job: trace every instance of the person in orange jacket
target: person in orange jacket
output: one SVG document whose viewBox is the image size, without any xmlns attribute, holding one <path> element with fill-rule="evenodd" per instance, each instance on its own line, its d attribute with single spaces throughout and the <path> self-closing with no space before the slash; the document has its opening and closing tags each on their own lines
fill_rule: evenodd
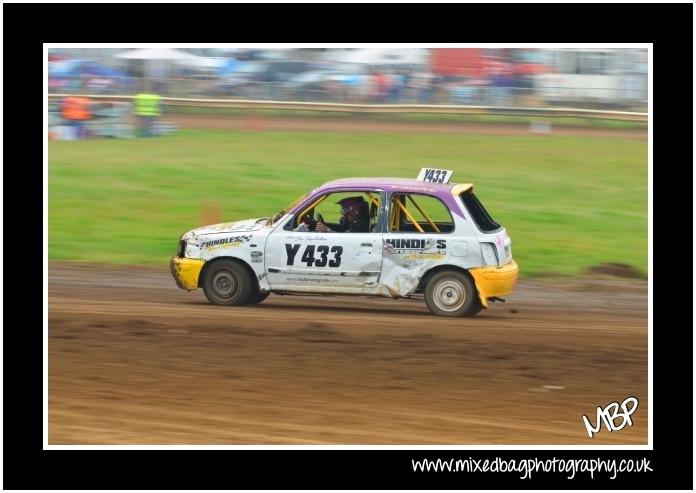
<svg viewBox="0 0 696 493">
<path fill-rule="evenodd" d="M 82 97 L 70 96 L 63 100 L 62 114 L 67 123 L 75 129 L 77 138 L 82 138 L 86 137 L 86 133 L 85 122 L 91 118 L 91 113 L 90 109 L 91 103 L 91 99 Z"/>
</svg>

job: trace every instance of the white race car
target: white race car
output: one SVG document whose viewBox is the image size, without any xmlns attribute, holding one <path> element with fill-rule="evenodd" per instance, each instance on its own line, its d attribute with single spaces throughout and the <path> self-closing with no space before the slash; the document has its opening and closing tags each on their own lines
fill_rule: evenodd
<svg viewBox="0 0 696 493">
<path fill-rule="evenodd" d="M 511 254 L 511 240 L 504 228 L 494 221 L 473 192 L 473 184 L 450 184 L 451 171 L 423 168 L 417 179 L 389 178 L 351 178 L 328 182 L 304 195 L 272 217 L 218 224 L 188 231 L 180 239 L 176 256 L 171 259 L 171 271 L 179 287 L 188 290 L 202 288 L 210 303 L 221 305 L 240 305 L 260 303 L 271 293 L 381 296 L 395 298 L 423 296 L 431 313 L 443 316 L 471 316 L 488 307 L 489 301 L 503 301 L 501 297 L 512 292 L 518 276 L 518 267 Z"/>
</svg>

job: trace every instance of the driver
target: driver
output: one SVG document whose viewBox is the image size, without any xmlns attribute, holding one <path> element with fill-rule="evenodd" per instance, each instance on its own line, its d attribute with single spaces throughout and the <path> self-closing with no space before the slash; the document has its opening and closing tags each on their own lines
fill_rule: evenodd
<svg viewBox="0 0 696 493">
<path fill-rule="evenodd" d="M 317 232 L 369 232 L 370 226 L 369 208 L 367 203 L 362 196 L 346 197 L 335 203 L 341 206 L 341 215 L 339 223 L 329 228 L 323 221 L 317 221 L 314 226 L 313 230 Z M 311 231 L 312 229 L 309 224 L 303 222 L 293 231 Z"/>
</svg>

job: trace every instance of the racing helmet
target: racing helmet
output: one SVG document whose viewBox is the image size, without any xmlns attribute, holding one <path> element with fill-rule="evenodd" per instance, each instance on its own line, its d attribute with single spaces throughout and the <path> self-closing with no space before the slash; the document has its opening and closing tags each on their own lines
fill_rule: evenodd
<svg viewBox="0 0 696 493">
<path fill-rule="evenodd" d="M 362 196 L 356 196 L 352 197 L 346 197 L 335 203 L 341 206 L 341 223 L 349 223 L 357 219 L 360 215 L 362 211 L 367 209 L 367 204 Z"/>
</svg>

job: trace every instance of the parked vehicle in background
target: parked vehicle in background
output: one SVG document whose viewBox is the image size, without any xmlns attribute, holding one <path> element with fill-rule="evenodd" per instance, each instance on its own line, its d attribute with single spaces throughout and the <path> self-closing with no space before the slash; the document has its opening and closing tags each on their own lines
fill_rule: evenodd
<svg viewBox="0 0 696 493">
<path fill-rule="evenodd" d="M 278 99 L 282 97 L 284 86 L 291 79 L 301 74 L 316 70 L 316 65 L 300 61 L 270 60 L 268 61 L 258 61 L 240 62 L 233 72 L 221 76 L 216 85 L 216 93 L 227 96 L 263 99 Z"/>
<path fill-rule="evenodd" d="M 584 49 L 547 50 L 551 68 L 548 73 L 539 74 L 534 76 L 534 85 L 537 95 L 544 103 L 557 105 L 561 104 L 566 105 L 570 104 L 591 107 L 622 107 L 647 103 L 647 50 Z"/>
<path fill-rule="evenodd" d="M 321 101 L 327 97 L 327 92 L 332 89 L 332 82 L 336 80 L 335 76 L 339 73 L 331 70 L 314 70 L 300 73 L 290 77 L 282 86 L 283 95 L 288 99 L 302 101 Z"/>
</svg>

